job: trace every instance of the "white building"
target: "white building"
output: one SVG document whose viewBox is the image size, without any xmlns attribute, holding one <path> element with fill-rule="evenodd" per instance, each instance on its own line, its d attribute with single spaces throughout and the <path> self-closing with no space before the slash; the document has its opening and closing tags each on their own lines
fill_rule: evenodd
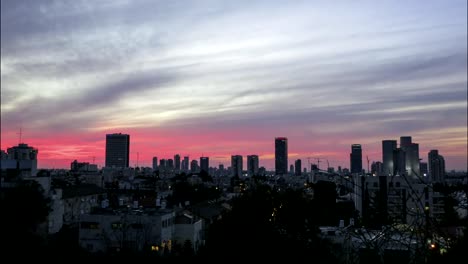
<svg viewBox="0 0 468 264">
<path fill-rule="evenodd" d="M 112 252 L 124 250 L 137 251 L 149 250 L 156 251 L 171 250 L 174 231 L 174 224 L 175 212 L 172 210 L 162 209 L 156 210 L 130 209 L 118 210 L 102 209 L 101 211 L 91 214 L 85 214 L 80 216 L 79 234 L 79 245 L 86 250 L 90 252 Z"/>
</svg>

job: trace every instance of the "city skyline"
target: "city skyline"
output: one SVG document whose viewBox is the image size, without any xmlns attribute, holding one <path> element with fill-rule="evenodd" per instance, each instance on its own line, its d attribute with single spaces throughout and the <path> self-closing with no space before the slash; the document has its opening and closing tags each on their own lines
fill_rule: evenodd
<svg viewBox="0 0 468 264">
<path fill-rule="evenodd" d="M 86 2 L 63 3 L 50 1 L 1 1 L 1 149 L 5 150 L 22 142 L 39 149 L 38 166 L 42 168 L 68 168 L 71 161 L 94 162 L 102 166 L 105 160 L 105 134 L 122 133 L 131 135 L 130 166 L 135 166 L 138 154 L 140 166 L 151 167 L 153 155 L 163 160 L 178 154 L 191 158 L 209 157 L 211 166 L 230 164 L 231 155 L 259 155 L 260 166 L 274 169 L 274 137 L 288 137 L 288 165 L 301 158 L 303 167 L 307 167 L 307 157 L 320 157 L 329 160 L 332 167 L 349 167 L 349 149 L 352 144 L 362 145 L 362 160 L 382 161 L 382 140 L 397 140 L 402 136 L 411 136 L 419 145 L 419 155 L 426 163 L 429 150 L 436 149 L 444 156 L 446 169 L 467 170 L 467 1 L 421 1 L 405 3 L 363 1 L 358 3 L 302 2 L 273 3 L 269 1 L 237 1 L 229 3 L 214 1 L 181 3 L 141 1 Z"/>
</svg>

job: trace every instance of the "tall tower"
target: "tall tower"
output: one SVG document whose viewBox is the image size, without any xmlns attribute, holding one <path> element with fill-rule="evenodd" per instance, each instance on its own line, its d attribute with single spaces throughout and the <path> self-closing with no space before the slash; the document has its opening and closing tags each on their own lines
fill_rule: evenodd
<svg viewBox="0 0 468 264">
<path fill-rule="evenodd" d="M 445 160 L 443 156 L 439 155 L 438 150 L 431 150 L 428 154 L 428 163 L 430 178 L 432 182 L 435 182 L 444 183 L 445 179 Z"/>
<path fill-rule="evenodd" d="M 184 156 L 184 158 L 182 162 L 183 166 L 182 164 L 182 168 L 183 172 L 187 173 L 189 170 L 189 156 Z"/>
<path fill-rule="evenodd" d="M 259 165 L 259 160 L 258 155 L 248 155 L 247 158 L 247 170 L 248 176 L 258 175 Z"/>
<path fill-rule="evenodd" d="M 295 162 L 295 174 L 296 176 L 300 176 L 302 173 L 302 164 L 301 159 L 297 159 Z"/>
<path fill-rule="evenodd" d="M 129 167 L 129 160 L 130 140 L 130 136 L 127 134 L 116 133 L 112 134 L 106 134 L 106 140 L 105 167 Z"/>
<path fill-rule="evenodd" d="M 209 157 L 200 157 L 200 171 L 205 171 L 207 174 L 209 171 Z"/>
<path fill-rule="evenodd" d="M 382 156 L 383 168 L 382 170 L 383 174 L 387 176 L 394 173 L 393 152 L 396 150 L 397 146 L 397 141 L 395 140 L 383 140 L 382 143 Z"/>
<path fill-rule="evenodd" d="M 243 166 L 243 157 L 240 155 L 235 155 L 231 156 L 231 164 L 232 176 L 236 176 L 240 177 L 242 176 Z"/>
<path fill-rule="evenodd" d="M 361 173 L 362 171 L 362 149 L 360 144 L 353 144 L 351 147 L 350 159 L 350 163 L 351 173 Z"/>
<path fill-rule="evenodd" d="M 275 138 L 275 174 L 278 175 L 284 175 L 288 173 L 288 139 L 285 137 L 279 137 Z"/>
<path fill-rule="evenodd" d="M 159 170 L 158 169 L 158 159 L 155 155 L 155 157 L 153 157 L 152 162 L 153 171 Z"/>
<path fill-rule="evenodd" d="M 179 154 L 177 154 L 174 156 L 175 170 L 177 172 L 179 172 L 181 168 L 181 159 Z"/>
<path fill-rule="evenodd" d="M 412 140 L 411 136 L 404 136 L 400 137 L 400 147 L 405 153 L 406 161 L 406 174 L 411 177 L 411 178 L 416 179 L 420 176 L 419 145 L 420 144 L 414 143 L 413 144 Z"/>
</svg>

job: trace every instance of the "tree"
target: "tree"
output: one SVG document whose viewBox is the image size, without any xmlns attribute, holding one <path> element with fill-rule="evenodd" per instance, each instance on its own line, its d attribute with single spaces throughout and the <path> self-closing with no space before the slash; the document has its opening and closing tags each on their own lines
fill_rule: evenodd
<svg viewBox="0 0 468 264">
<path fill-rule="evenodd" d="M 45 241 L 41 233 L 40 227 L 44 225 L 48 215 L 51 209 L 50 204 L 50 199 L 44 195 L 44 191 L 41 185 L 35 181 L 28 180 L 24 180 L 19 182 L 14 188 L 7 188 L 1 189 L 1 195 L 0 200 L 2 215 L 0 222 L 0 227 L 1 233 L 0 237 L 3 248 L 6 252 L 11 253 L 26 249 L 31 250 L 39 249 L 41 244 L 42 246 Z"/>
</svg>

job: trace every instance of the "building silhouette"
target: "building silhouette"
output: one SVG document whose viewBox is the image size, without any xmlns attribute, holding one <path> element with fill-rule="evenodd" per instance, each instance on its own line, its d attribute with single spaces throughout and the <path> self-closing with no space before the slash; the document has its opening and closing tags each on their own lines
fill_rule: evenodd
<svg viewBox="0 0 468 264">
<path fill-rule="evenodd" d="M 403 136 L 401 137 L 400 138 L 400 147 L 405 153 L 406 176 L 407 175 L 414 179 L 416 179 L 420 176 L 419 145 L 420 144 L 414 143 L 413 144 L 412 140 L 411 136 Z"/>
<path fill-rule="evenodd" d="M 383 162 L 382 173 L 385 175 L 393 175 L 394 171 L 393 154 L 397 147 L 397 141 L 395 140 L 383 140 L 382 143 L 382 164 Z"/>
<path fill-rule="evenodd" d="M 207 174 L 209 171 L 209 157 L 200 157 L 200 171 L 205 171 Z"/>
<path fill-rule="evenodd" d="M 288 173 L 288 139 L 285 137 L 279 137 L 275 138 L 275 174 L 278 175 L 284 175 Z"/>
<path fill-rule="evenodd" d="M 247 172 L 248 176 L 258 175 L 259 165 L 259 159 L 258 155 L 248 155 L 247 158 Z"/>
<path fill-rule="evenodd" d="M 176 154 L 174 157 L 175 169 L 178 173 L 181 169 L 181 159 L 179 154 Z"/>
<path fill-rule="evenodd" d="M 232 176 L 242 177 L 243 165 L 243 159 L 242 155 L 235 155 L 231 156 L 231 170 Z"/>
<path fill-rule="evenodd" d="M 444 183 L 445 179 L 445 160 L 443 156 L 438 154 L 438 150 L 431 150 L 428 154 L 428 163 L 430 178 L 432 182 Z"/>
<path fill-rule="evenodd" d="M 154 171 L 158 170 L 158 159 L 155 155 L 155 157 L 153 157 L 152 162 L 152 167 Z"/>
<path fill-rule="evenodd" d="M 295 162 L 295 174 L 296 176 L 300 176 L 302 172 L 302 164 L 301 159 L 297 159 Z"/>
<path fill-rule="evenodd" d="M 350 161 L 351 173 L 361 173 L 362 171 L 362 149 L 360 144 L 354 144 L 351 146 Z"/>
<path fill-rule="evenodd" d="M 106 134 L 106 140 L 105 167 L 119 167 L 123 168 L 125 167 L 129 167 L 129 160 L 130 140 L 130 136 L 127 134 L 117 133 L 112 134 Z"/>
</svg>

